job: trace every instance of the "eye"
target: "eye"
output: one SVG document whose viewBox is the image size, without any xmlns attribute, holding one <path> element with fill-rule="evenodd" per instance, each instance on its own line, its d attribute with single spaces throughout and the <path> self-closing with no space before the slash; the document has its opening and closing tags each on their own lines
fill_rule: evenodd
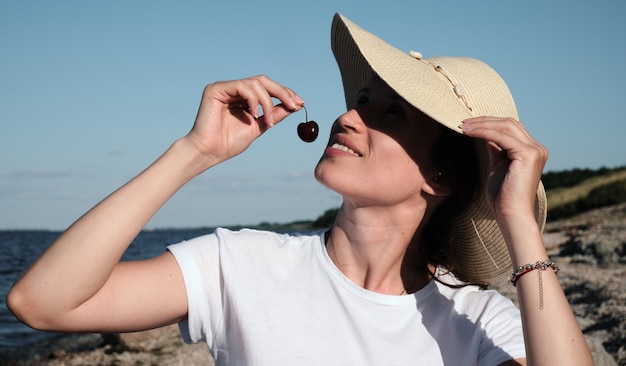
<svg viewBox="0 0 626 366">
<path fill-rule="evenodd" d="M 396 104 L 391 104 L 393 105 L 388 106 L 385 111 L 386 114 L 397 117 L 401 117 L 403 115 L 404 111 L 402 107 L 400 105 Z"/>
<path fill-rule="evenodd" d="M 403 105 L 396 103 L 389 103 L 383 110 L 385 118 L 396 123 L 401 123 L 407 120 L 406 116 L 405 109 Z"/>
<path fill-rule="evenodd" d="M 363 93 L 359 93 L 357 96 L 356 102 L 356 106 L 360 106 L 366 104 L 369 100 L 369 99 L 368 95 Z"/>
<path fill-rule="evenodd" d="M 354 108 L 361 106 L 370 102 L 370 94 L 371 92 L 369 88 L 364 88 L 357 91 L 355 101 Z"/>
</svg>

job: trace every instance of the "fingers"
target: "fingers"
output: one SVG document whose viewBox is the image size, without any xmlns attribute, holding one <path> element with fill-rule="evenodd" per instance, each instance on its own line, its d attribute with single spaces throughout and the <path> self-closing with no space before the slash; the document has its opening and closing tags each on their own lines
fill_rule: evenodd
<svg viewBox="0 0 626 366">
<path fill-rule="evenodd" d="M 241 153 L 257 138 L 275 124 L 282 120 L 291 113 L 300 109 L 304 102 L 294 91 L 278 83 L 263 75 L 247 78 L 248 79 L 215 82 L 206 86 L 202 98 L 194 124 L 187 136 L 191 141 L 193 145 L 202 155 L 211 156 L 217 161 L 223 161 Z M 278 104 L 274 104 L 277 98 Z"/>
<path fill-rule="evenodd" d="M 510 118 L 484 117 L 465 119 L 460 127 L 461 127 L 465 134 L 475 137 L 481 137 L 488 141 L 495 142 L 500 141 L 504 143 L 514 141 L 508 138 L 521 141 L 526 141 L 533 138 L 528 133 L 522 123 L 514 119 Z"/>
<path fill-rule="evenodd" d="M 214 97 L 224 104 L 234 105 L 248 111 L 255 119 L 261 118 L 266 125 L 270 127 L 282 120 L 290 113 L 299 110 L 305 102 L 292 90 L 276 82 L 264 75 L 259 75 L 254 77 L 233 81 L 217 83 L 224 90 L 218 91 Z M 275 106 L 273 98 L 277 99 L 281 102 Z M 263 115 L 261 116 L 260 108 L 262 109 Z"/>
<path fill-rule="evenodd" d="M 461 128 L 466 135 L 473 137 L 484 139 L 488 144 L 492 148 L 506 153 L 510 159 L 515 159 L 520 154 L 524 154 L 526 159 L 531 158 L 536 161 L 543 163 L 547 160 L 548 152 L 546 148 L 538 142 L 530 135 L 521 122 L 511 118 L 483 117 L 477 117 L 463 121 Z"/>
<path fill-rule="evenodd" d="M 460 127 L 466 135 L 484 140 L 488 147 L 490 162 L 490 175 L 488 180 L 487 195 L 496 212 L 503 217 L 522 217 L 522 212 L 534 217 L 534 206 L 537 187 L 548 156 L 548 150 L 533 138 L 524 127 L 522 123 L 511 118 L 480 117 L 465 120 Z"/>
<path fill-rule="evenodd" d="M 261 106 L 263 110 L 263 117 L 266 124 L 270 127 L 282 120 L 289 114 L 300 109 L 304 102 L 297 94 L 290 89 L 277 83 L 263 75 L 253 78 L 253 85 L 260 96 L 258 102 Z M 275 106 L 272 98 L 278 99 L 281 103 Z M 258 104 L 255 106 L 258 111 Z"/>
</svg>

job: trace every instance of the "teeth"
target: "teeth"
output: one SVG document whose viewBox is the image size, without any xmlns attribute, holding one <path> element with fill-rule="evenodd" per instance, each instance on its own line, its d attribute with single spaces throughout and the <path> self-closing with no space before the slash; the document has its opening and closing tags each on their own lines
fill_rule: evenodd
<svg viewBox="0 0 626 366">
<path fill-rule="evenodd" d="M 352 154 L 356 156 L 360 156 L 356 152 L 344 145 L 342 145 L 338 143 L 334 143 L 331 147 L 335 149 L 341 150 Z"/>
</svg>

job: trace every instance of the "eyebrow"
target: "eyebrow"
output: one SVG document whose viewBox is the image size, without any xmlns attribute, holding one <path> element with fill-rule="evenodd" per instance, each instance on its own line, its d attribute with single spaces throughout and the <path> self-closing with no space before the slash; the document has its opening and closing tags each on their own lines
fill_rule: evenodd
<svg viewBox="0 0 626 366">
<path fill-rule="evenodd" d="M 390 87 L 386 90 L 385 94 L 395 102 L 404 102 L 410 104 L 403 98 L 394 90 Z M 362 93 L 368 94 L 372 91 L 370 87 L 366 87 L 357 91 L 356 96 L 358 96 Z"/>
<path fill-rule="evenodd" d="M 396 92 L 390 87 L 389 86 L 386 92 L 390 98 L 396 101 L 405 101 L 405 99 L 403 98 Z M 357 96 L 362 93 L 368 93 L 372 92 L 370 87 L 365 87 L 357 91 Z"/>
</svg>

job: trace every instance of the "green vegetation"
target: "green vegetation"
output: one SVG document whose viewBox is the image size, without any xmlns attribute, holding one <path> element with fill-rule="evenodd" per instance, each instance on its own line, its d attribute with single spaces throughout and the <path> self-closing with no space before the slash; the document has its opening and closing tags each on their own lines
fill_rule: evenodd
<svg viewBox="0 0 626 366">
<path fill-rule="evenodd" d="M 585 168 L 586 169 L 577 168 L 561 171 L 544 173 L 542 177 L 542 181 L 546 190 L 550 190 L 558 188 L 566 188 L 575 186 L 590 178 L 602 176 L 615 172 L 621 171 L 626 169 L 626 165 L 621 167 L 613 168 L 602 167 L 596 170 Z"/>
<path fill-rule="evenodd" d="M 315 220 L 301 220 L 288 223 L 274 223 L 264 222 L 250 227 L 261 230 L 269 230 L 279 232 L 301 232 L 330 227 L 333 223 L 339 208 L 333 208 L 327 210 Z M 228 227 L 235 230 L 242 227 Z"/>
<path fill-rule="evenodd" d="M 586 187 L 572 187 L 577 194 L 573 194 L 569 196 L 580 196 L 575 199 L 563 202 L 559 205 L 554 205 L 551 208 L 549 203 L 548 220 L 555 220 L 570 217 L 582 212 L 597 208 L 611 205 L 626 202 L 626 178 L 619 180 L 609 180 L 604 184 L 598 185 L 590 189 L 591 183 Z M 588 191 L 587 195 L 580 195 L 579 192 Z M 568 192 L 562 191 L 558 193 L 565 196 Z M 584 185 L 584 181 L 581 185 Z"/>
<path fill-rule="evenodd" d="M 626 202 L 626 167 L 618 169 L 611 169 L 601 168 L 596 171 L 590 171 L 589 178 L 580 181 L 574 185 L 563 187 L 547 188 L 548 206 L 548 220 L 554 220 L 569 217 L 588 210 L 618 203 Z M 563 172 L 557 173 L 563 177 L 563 181 L 574 181 L 575 178 L 569 177 Z M 573 175 L 580 178 L 579 171 L 573 170 Z"/>
<path fill-rule="evenodd" d="M 313 222 L 313 227 L 320 228 L 328 227 L 332 226 L 339 209 L 337 208 L 332 208 L 334 209 L 329 209 L 327 210 L 319 217 Z"/>
</svg>

